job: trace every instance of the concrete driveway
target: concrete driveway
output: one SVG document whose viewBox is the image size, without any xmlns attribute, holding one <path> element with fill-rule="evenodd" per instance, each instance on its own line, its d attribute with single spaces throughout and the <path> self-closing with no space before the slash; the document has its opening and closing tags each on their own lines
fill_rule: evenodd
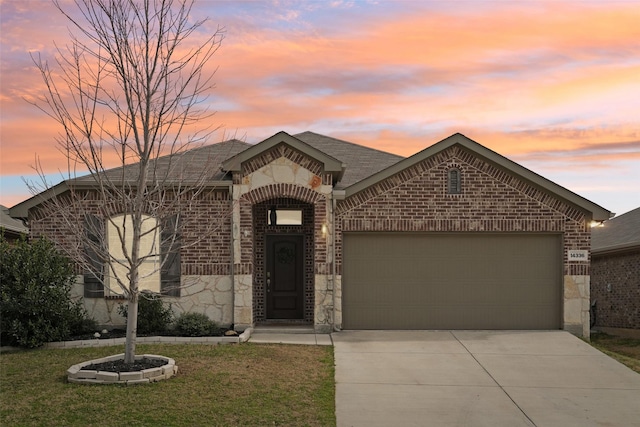
<svg viewBox="0 0 640 427">
<path fill-rule="evenodd" d="M 571 334 L 560 331 L 344 331 L 333 334 L 336 369 L 336 413 L 338 426 L 556 426 L 640 426 L 640 375 L 598 351 Z"/>
</svg>

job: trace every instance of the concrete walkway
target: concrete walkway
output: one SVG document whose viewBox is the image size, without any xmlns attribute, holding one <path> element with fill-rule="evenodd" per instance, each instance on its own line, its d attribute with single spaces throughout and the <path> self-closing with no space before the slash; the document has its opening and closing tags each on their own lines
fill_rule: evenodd
<svg viewBox="0 0 640 427">
<path fill-rule="evenodd" d="M 331 335 L 327 334 L 303 333 L 285 333 L 263 332 L 255 331 L 254 329 L 248 342 L 257 343 L 267 343 L 288 344 L 311 345 L 325 345 L 329 346 L 333 345 Z"/>
<path fill-rule="evenodd" d="M 338 426 L 560 426 L 564 427 L 577 426 L 640 426 L 640 375 L 600 352 L 569 333 L 561 331 L 343 331 L 332 335 L 335 348 L 336 378 L 336 413 Z"/>
</svg>

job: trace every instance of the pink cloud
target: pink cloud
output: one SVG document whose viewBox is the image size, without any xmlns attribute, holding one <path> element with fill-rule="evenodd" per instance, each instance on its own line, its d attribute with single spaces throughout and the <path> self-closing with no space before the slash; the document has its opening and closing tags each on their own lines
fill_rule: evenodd
<svg viewBox="0 0 640 427">
<path fill-rule="evenodd" d="M 307 129 L 408 156 L 453 133 L 461 132 L 500 153 L 524 160 L 528 154 L 536 161 L 551 151 L 565 157 L 571 168 L 602 160 L 599 164 L 615 164 L 621 157 L 613 142 L 631 144 L 639 140 L 637 127 L 640 104 L 640 70 L 637 59 L 640 55 L 640 6 L 632 2 L 554 2 L 487 2 L 462 9 L 439 2 L 362 5 L 282 4 L 271 7 L 257 3 L 200 2 L 198 11 L 213 16 L 204 34 L 210 34 L 219 22 L 227 27 L 226 39 L 210 65 L 209 72 L 218 69 L 210 102 L 217 114 L 207 123 L 212 126 L 223 125 L 225 130 L 214 135 L 210 143 L 236 133 L 254 143 L 281 129 L 293 133 Z M 0 102 L 2 110 L 2 156 L 0 170 L 1 175 L 29 174 L 36 151 L 51 172 L 64 166 L 64 159 L 51 142 L 58 132 L 54 123 L 23 100 L 42 92 L 42 83 L 27 54 L 35 48 L 50 57 L 54 40 L 64 45 L 67 25 L 48 2 L 2 2 L 2 45 Z M 584 148 L 604 145 L 599 154 L 585 154 Z"/>
</svg>

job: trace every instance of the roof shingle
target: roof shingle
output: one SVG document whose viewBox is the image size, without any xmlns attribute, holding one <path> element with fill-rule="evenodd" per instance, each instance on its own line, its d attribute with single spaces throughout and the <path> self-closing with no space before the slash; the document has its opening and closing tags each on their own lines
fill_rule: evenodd
<svg viewBox="0 0 640 427">
<path fill-rule="evenodd" d="M 591 238 L 592 250 L 595 253 L 603 251 L 613 250 L 619 248 L 632 247 L 636 246 L 640 247 L 640 207 L 607 221 L 600 227 L 596 227 L 592 228 Z"/>
</svg>

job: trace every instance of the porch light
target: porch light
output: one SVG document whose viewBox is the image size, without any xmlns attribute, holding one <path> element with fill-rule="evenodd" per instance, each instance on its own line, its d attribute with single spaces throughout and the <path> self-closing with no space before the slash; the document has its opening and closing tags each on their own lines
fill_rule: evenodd
<svg viewBox="0 0 640 427">
<path fill-rule="evenodd" d="M 602 227 L 604 224 L 604 220 L 596 221 L 598 220 L 592 220 L 590 223 L 590 227 L 593 228 L 598 227 Z"/>
<path fill-rule="evenodd" d="M 323 223 L 321 228 L 322 236 L 325 237 L 326 237 L 327 233 L 327 225 Z"/>
</svg>

